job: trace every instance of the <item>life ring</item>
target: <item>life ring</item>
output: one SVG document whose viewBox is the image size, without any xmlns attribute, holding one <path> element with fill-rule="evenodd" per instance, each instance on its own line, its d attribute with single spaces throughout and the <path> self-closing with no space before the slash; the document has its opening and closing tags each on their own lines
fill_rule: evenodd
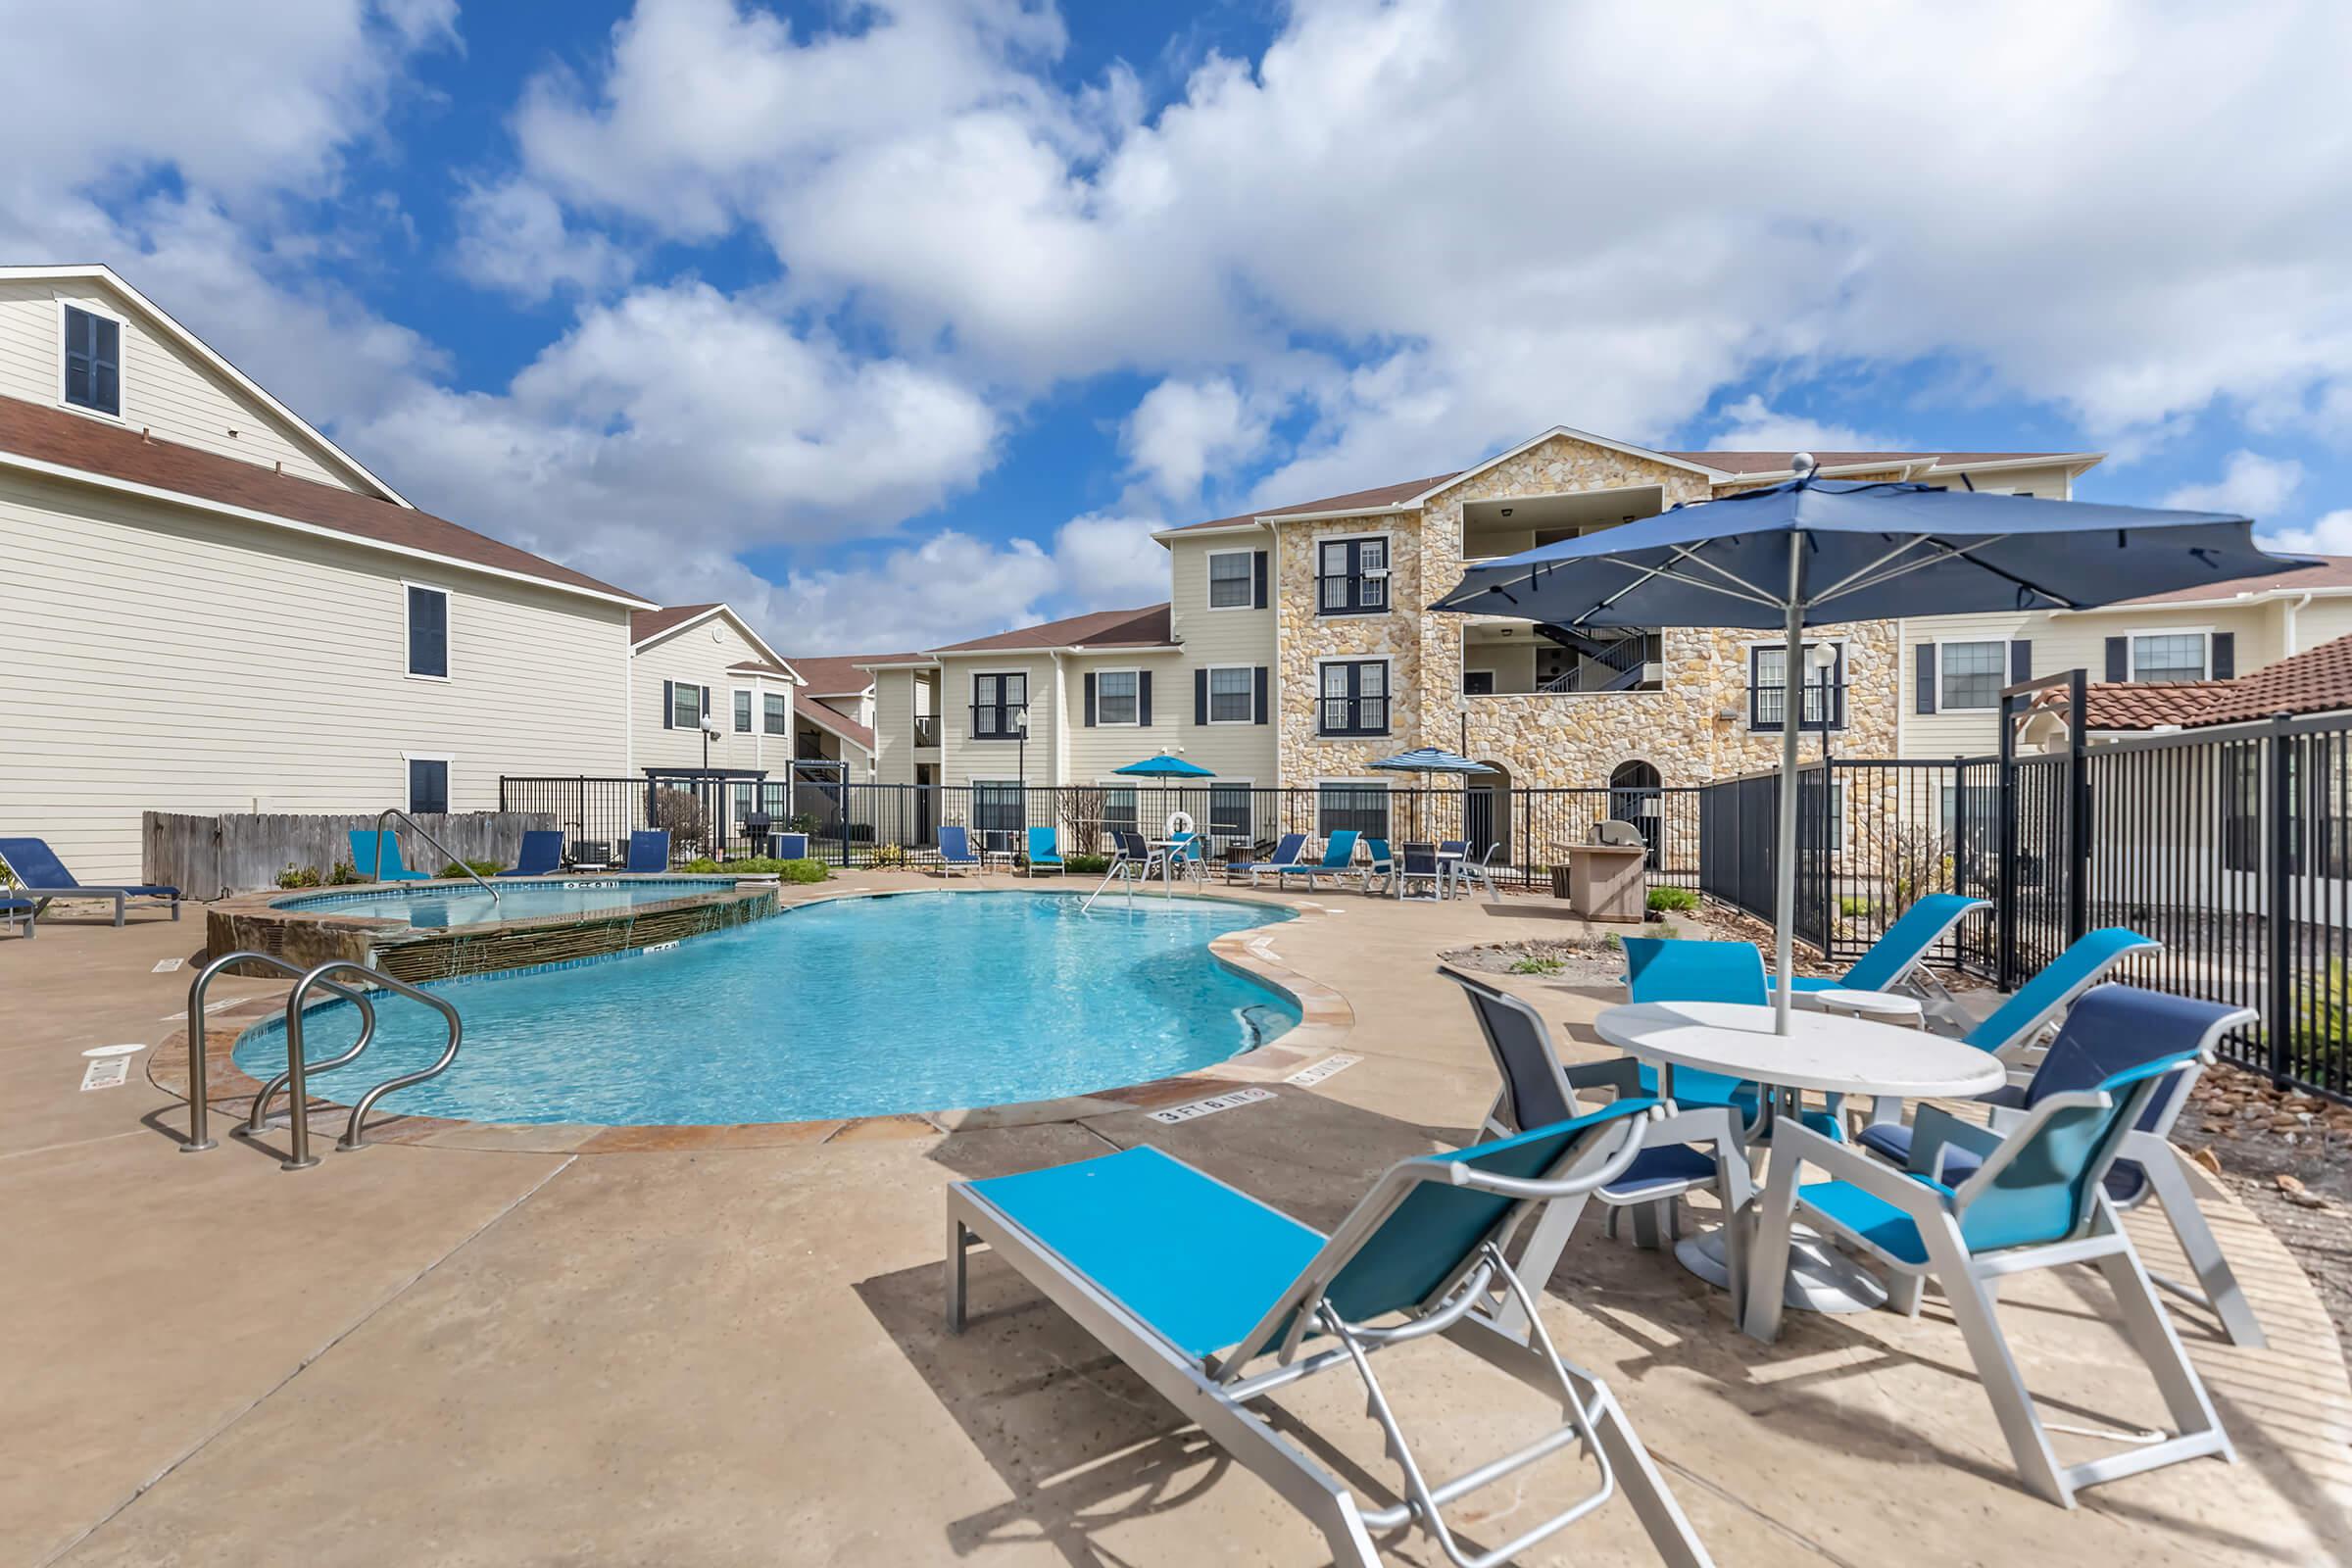
<svg viewBox="0 0 2352 1568">
<path fill-rule="evenodd" d="M 1180 809 L 1171 812 L 1167 817 L 1164 836 L 1171 839 L 1180 835 L 1192 835 L 1196 830 L 1195 820 L 1186 812 Z"/>
</svg>

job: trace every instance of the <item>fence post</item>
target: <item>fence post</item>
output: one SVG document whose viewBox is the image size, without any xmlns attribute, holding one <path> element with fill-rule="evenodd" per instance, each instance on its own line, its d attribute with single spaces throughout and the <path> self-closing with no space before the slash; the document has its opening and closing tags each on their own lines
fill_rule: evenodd
<svg viewBox="0 0 2352 1568">
<path fill-rule="evenodd" d="M 2081 940 L 2088 930 L 2088 876 L 2090 854 L 2090 819 L 2091 800 L 2088 770 L 2086 729 L 2086 671 L 2078 665 L 2071 673 L 2069 685 L 2069 852 L 2068 939 L 2070 944 Z"/>
<path fill-rule="evenodd" d="M 1996 940 L 1995 984 L 2003 992 L 2014 991 L 2018 982 L 2016 929 L 2017 901 L 2016 892 L 2017 830 L 2013 713 L 2013 698 L 2005 694 L 2000 700 L 1996 785 L 1997 846 L 1995 900 Z"/>
<path fill-rule="evenodd" d="M 2290 772 L 2293 744 L 2288 713 L 2276 713 L 2263 746 L 2269 798 L 2265 813 L 2265 863 L 2269 885 L 2266 913 L 2267 978 L 2264 1016 L 2270 1078 L 2275 1088 L 2285 1088 L 2291 1075 L 2294 1015 L 2291 993 L 2291 881 L 2295 870 L 2291 827 L 2293 780 Z"/>
</svg>

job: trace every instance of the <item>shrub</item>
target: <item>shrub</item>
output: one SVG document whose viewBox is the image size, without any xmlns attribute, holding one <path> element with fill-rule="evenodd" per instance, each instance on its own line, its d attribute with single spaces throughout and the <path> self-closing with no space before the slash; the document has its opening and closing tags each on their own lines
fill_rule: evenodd
<svg viewBox="0 0 2352 1568">
<path fill-rule="evenodd" d="M 1878 913 L 1879 906 L 1875 899 L 1862 895 L 1841 895 L 1838 901 L 1839 913 L 1842 918 L 1853 920 L 1866 919 Z"/>
<path fill-rule="evenodd" d="M 1076 853 L 1063 856 L 1066 870 L 1072 874 L 1087 875 L 1100 875 L 1107 871 L 1110 861 L 1110 857 L 1094 854 Z"/>
<path fill-rule="evenodd" d="M 321 875 L 315 866 L 300 866 L 290 863 L 277 874 L 276 884 L 281 888 L 310 888 L 321 885 Z"/>
<path fill-rule="evenodd" d="M 506 868 L 496 860 L 469 860 L 463 862 L 450 862 L 441 869 L 439 876 L 445 879 L 461 879 L 466 876 L 468 869 L 477 876 L 490 877 Z"/>
<path fill-rule="evenodd" d="M 325 884 L 335 886 L 361 884 L 367 880 L 352 862 L 337 860 L 325 876 Z"/>
<path fill-rule="evenodd" d="M 687 874 L 715 874 L 740 876 L 774 875 L 786 883 L 817 883 L 828 879 L 829 871 L 823 862 L 814 858 L 779 859 L 771 858 L 753 858 L 724 862 L 703 858 L 686 863 L 682 868 Z"/>
<path fill-rule="evenodd" d="M 1524 975 L 1551 975 L 1559 973 L 1564 967 L 1562 960 L 1553 957 L 1530 956 L 1519 958 L 1509 966 L 1509 972 Z"/>
<path fill-rule="evenodd" d="M 1658 886 L 1647 891 L 1646 907 L 1653 911 L 1686 911 L 1695 909 L 1699 903 L 1698 895 L 1690 889 L 1676 886 Z"/>
<path fill-rule="evenodd" d="M 907 862 L 906 853 L 903 847 L 896 843 L 878 845 L 866 857 L 864 863 L 869 868 L 883 869 L 904 867 Z"/>
</svg>

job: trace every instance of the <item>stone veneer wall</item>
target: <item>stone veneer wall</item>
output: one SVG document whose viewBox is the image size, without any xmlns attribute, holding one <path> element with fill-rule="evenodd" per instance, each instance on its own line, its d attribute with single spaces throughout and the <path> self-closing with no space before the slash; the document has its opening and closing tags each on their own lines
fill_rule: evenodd
<svg viewBox="0 0 2352 1568">
<path fill-rule="evenodd" d="M 1746 629 L 1670 628 L 1662 636 L 1666 689 L 1652 693 L 1460 698 L 1460 618 L 1420 608 L 1459 579 L 1462 508 L 1471 501 L 1656 484 L 1667 505 L 1709 497 L 1706 477 L 1642 457 L 1557 437 L 1434 497 L 1418 514 L 1369 516 L 1284 527 L 1277 561 L 1283 702 L 1279 741 L 1283 783 L 1303 786 L 1319 778 L 1362 776 L 1365 764 L 1383 755 L 1421 745 L 1462 748 L 1475 759 L 1503 764 L 1514 787 L 1601 787 L 1617 764 L 1636 758 L 1652 763 L 1667 785 L 1688 785 L 1778 765 L 1780 736 L 1747 729 L 1747 649 L 1778 634 Z M 1867 757 L 1895 756 L 1901 656 L 1893 622 L 1861 622 L 1827 629 L 1847 644 L 1847 728 L 1830 739 L 1835 752 Z M 1396 701 L 1391 735 L 1372 740 L 1328 740 L 1315 737 L 1316 661 L 1321 658 L 1390 656 Z M 1314 614 L 1314 543 L 1325 537 L 1385 531 L 1392 536 L 1392 612 L 1384 616 L 1319 617 Z M 1818 738 L 1807 735 L 1806 756 L 1817 753 Z"/>
</svg>

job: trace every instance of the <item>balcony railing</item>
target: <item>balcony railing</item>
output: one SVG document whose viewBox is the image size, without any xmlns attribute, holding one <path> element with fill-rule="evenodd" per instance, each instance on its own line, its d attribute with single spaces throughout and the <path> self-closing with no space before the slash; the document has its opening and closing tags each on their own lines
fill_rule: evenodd
<svg viewBox="0 0 2352 1568">
<path fill-rule="evenodd" d="M 913 745 L 918 748 L 937 748 L 941 745 L 939 716 L 935 714 L 919 713 L 913 716 Z"/>
</svg>

